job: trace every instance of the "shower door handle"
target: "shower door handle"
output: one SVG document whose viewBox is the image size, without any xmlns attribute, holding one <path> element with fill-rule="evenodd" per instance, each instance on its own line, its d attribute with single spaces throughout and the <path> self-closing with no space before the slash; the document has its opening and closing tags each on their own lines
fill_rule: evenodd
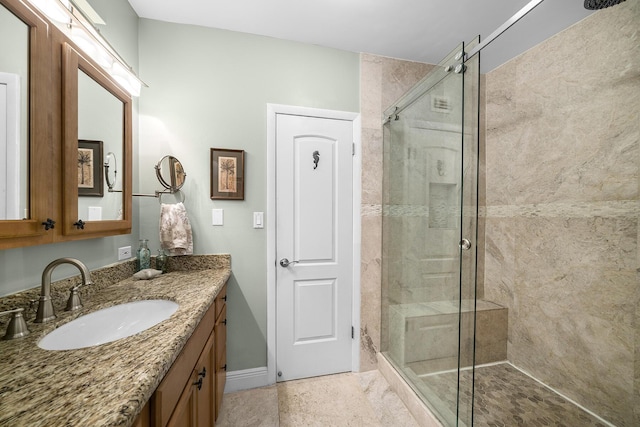
<svg viewBox="0 0 640 427">
<path fill-rule="evenodd" d="M 471 243 L 468 239 L 464 238 L 459 243 L 460 248 L 463 250 L 469 250 L 471 247 Z"/>
<path fill-rule="evenodd" d="M 286 258 L 284 258 L 280 260 L 279 264 L 283 267 L 289 267 L 287 266 L 300 262 L 298 261 L 290 261 Z"/>
</svg>

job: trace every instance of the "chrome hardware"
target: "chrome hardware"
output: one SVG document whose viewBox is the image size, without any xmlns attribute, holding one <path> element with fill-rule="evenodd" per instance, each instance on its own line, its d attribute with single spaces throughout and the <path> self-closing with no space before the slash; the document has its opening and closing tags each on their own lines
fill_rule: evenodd
<svg viewBox="0 0 640 427">
<path fill-rule="evenodd" d="M 459 243 L 460 248 L 463 250 L 469 250 L 471 247 L 471 243 L 468 239 L 464 238 L 466 239 L 462 239 Z"/>
<path fill-rule="evenodd" d="M 79 309 L 83 307 L 78 291 L 82 285 L 78 285 L 70 288 L 70 294 L 65 311 L 73 311 Z"/>
<path fill-rule="evenodd" d="M 73 223 L 74 227 L 75 225 L 77 229 L 84 229 L 85 222 L 80 219 L 77 222 Z"/>
<path fill-rule="evenodd" d="M 279 376 L 277 377 L 282 377 L 282 375 L 283 375 L 281 371 L 278 371 L 277 375 Z"/>
<path fill-rule="evenodd" d="M 85 265 L 77 259 L 71 258 L 61 258 L 53 261 L 45 267 L 42 275 L 41 292 L 36 317 L 34 321 L 36 323 L 43 323 L 55 319 L 56 317 L 50 294 L 51 286 L 51 278 L 52 272 L 58 265 L 65 264 L 70 264 L 76 266 L 80 271 L 82 279 L 82 284 L 73 288 L 78 288 L 85 285 L 92 284 L 89 271 Z M 73 300 L 71 305 L 76 304 Z M 74 299 L 72 294 L 70 299 Z"/>
<path fill-rule="evenodd" d="M 459 64 L 455 67 L 454 72 L 457 74 L 463 73 L 465 72 L 467 67 L 463 64 Z"/>
<path fill-rule="evenodd" d="M 463 55 L 464 55 L 464 51 L 461 51 L 456 54 L 454 59 L 457 61 L 458 60 L 462 59 Z"/>
<path fill-rule="evenodd" d="M 444 70 L 446 71 L 444 72 L 451 72 L 453 70 L 453 66 L 452 65 L 448 65 Z"/>
<path fill-rule="evenodd" d="M 55 221 L 49 218 L 48 217 L 46 221 L 41 223 L 47 231 L 50 229 L 54 229 L 55 227 Z"/>
<path fill-rule="evenodd" d="M 301 261 L 289 261 L 288 259 L 284 258 L 283 257 L 280 261 L 280 267 L 289 267 L 290 265 L 299 263 Z"/>
<path fill-rule="evenodd" d="M 314 160 L 313 159 L 314 165 L 314 171 L 317 167 L 319 162 L 319 151 L 314 151 L 312 155 Z"/>
<path fill-rule="evenodd" d="M 298 261 L 290 261 L 286 258 L 282 258 L 279 263 L 281 267 L 289 267 L 287 266 L 300 262 Z"/>
<path fill-rule="evenodd" d="M 23 314 L 24 308 L 17 308 L 17 309 L 1 312 L 0 311 L 0 316 L 10 314 L 12 314 L 12 317 L 7 326 L 6 334 L 2 337 L 2 340 L 10 340 L 23 337 L 29 334 L 30 332 L 27 327 Z"/>
</svg>

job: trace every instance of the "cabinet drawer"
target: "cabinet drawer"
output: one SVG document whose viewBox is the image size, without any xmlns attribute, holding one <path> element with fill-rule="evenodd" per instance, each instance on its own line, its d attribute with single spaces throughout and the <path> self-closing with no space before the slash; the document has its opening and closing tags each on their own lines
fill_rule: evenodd
<svg viewBox="0 0 640 427">
<path fill-rule="evenodd" d="M 217 296 L 215 301 L 216 319 L 218 318 L 222 310 L 226 303 L 227 297 L 227 285 L 225 284 L 222 288 Z"/>
<path fill-rule="evenodd" d="M 215 323 L 215 304 L 212 304 L 177 358 L 152 397 L 152 425 L 159 427 L 165 427 L 186 385 L 191 379 L 192 373 L 203 349 L 214 329 Z"/>
</svg>

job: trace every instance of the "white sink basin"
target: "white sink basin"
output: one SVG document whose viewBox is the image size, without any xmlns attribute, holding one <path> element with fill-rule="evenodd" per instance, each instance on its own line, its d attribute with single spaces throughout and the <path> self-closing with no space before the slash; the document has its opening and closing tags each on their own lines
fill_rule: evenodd
<svg viewBox="0 0 640 427">
<path fill-rule="evenodd" d="M 166 300 L 143 300 L 118 305 L 90 313 L 80 317 L 56 329 L 48 334 L 37 343 L 39 347 L 46 350 L 69 350 L 89 347 L 103 344 L 134 335 L 147 329 L 169 318 L 178 309 L 178 303 Z"/>
</svg>

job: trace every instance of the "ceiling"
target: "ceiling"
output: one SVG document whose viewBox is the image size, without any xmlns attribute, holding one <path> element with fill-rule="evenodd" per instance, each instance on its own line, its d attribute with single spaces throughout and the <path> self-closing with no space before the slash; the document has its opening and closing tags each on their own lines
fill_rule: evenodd
<svg viewBox="0 0 640 427">
<path fill-rule="evenodd" d="M 170 22 L 197 25 L 267 36 L 356 52 L 361 52 L 421 62 L 437 63 L 462 41 L 468 41 L 480 34 L 483 40 L 527 4 L 529 0 L 326 0 L 232 0 L 128 0 L 140 17 Z M 546 0 L 510 30 L 484 50 L 482 55 L 483 71 L 488 71 L 592 13 L 583 8 L 583 0 Z"/>
</svg>

